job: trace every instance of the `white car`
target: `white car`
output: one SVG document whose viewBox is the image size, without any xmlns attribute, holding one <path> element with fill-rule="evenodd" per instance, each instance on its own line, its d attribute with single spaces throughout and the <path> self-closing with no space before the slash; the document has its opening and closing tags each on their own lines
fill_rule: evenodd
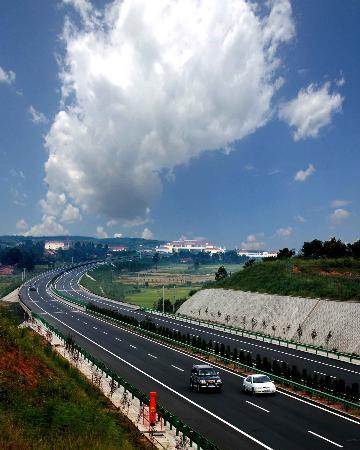
<svg viewBox="0 0 360 450">
<path fill-rule="evenodd" d="M 245 378 L 243 382 L 243 389 L 242 387 L 243 392 L 249 392 L 253 394 L 253 395 L 258 394 L 264 393 L 271 394 L 275 394 L 276 390 L 275 384 L 272 382 L 268 376 L 260 374 L 253 374 L 255 375 L 250 375 Z"/>
</svg>

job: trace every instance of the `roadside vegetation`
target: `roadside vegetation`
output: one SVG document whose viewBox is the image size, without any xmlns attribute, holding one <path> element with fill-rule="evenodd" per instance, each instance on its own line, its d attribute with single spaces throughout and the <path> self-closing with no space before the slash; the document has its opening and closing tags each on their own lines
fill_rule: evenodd
<svg viewBox="0 0 360 450">
<path fill-rule="evenodd" d="M 130 450 L 142 448 L 116 410 L 107 399 L 64 359 L 57 355 L 47 343 L 27 329 L 18 327 L 20 320 L 6 307 L 0 304 L 0 449 L 34 449 L 38 450 L 55 448 L 60 449 L 117 449 Z"/>
<path fill-rule="evenodd" d="M 222 288 L 257 292 L 282 295 L 289 295 L 316 298 L 325 298 L 343 301 L 360 301 L 360 241 L 347 245 L 334 238 L 324 242 L 317 240 L 304 243 L 301 255 L 295 257 L 293 251 L 286 248 L 279 251 L 277 258 L 268 258 L 257 264 L 253 259 L 247 262 L 243 270 L 230 276 L 219 267 L 216 282 L 208 283 L 203 287 L 210 288 Z"/>
<path fill-rule="evenodd" d="M 0 276 L 0 299 L 8 294 L 17 288 L 21 285 L 21 276 Z"/>
</svg>

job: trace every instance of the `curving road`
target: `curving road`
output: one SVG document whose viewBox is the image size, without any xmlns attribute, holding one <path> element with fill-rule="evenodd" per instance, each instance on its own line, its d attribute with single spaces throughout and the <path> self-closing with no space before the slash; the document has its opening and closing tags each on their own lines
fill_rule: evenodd
<svg viewBox="0 0 360 450">
<path fill-rule="evenodd" d="M 78 343 L 130 382 L 145 392 L 157 390 L 160 403 L 194 429 L 225 450 L 264 448 L 289 450 L 306 449 L 318 450 L 335 448 L 360 449 L 360 422 L 354 419 L 282 392 L 273 397 L 251 397 L 241 393 L 242 377 L 227 370 L 219 368 L 224 384 L 224 392 L 219 394 L 194 393 L 188 390 L 189 371 L 192 365 L 200 359 L 124 330 L 116 326 L 107 323 L 57 300 L 46 289 L 47 284 L 54 274 L 48 273 L 39 277 L 36 283 L 37 291 L 30 291 L 28 285 L 22 287 L 21 296 L 29 308 L 42 315 L 51 323 L 66 334 L 72 334 Z M 57 283 L 57 289 L 69 291 L 74 296 L 90 298 L 102 306 L 106 303 L 114 307 L 114 303 L 103 300 L 79 290 L 77 280 L 84 268 L 78 268 L 62 276 Z M 117 306 L 129 314 L 143 314 L 143 312 L 121 305 Z M 171 324 L 178 327 L 188 325 L 172 320 Z M 222 336 L 219 332 L 215 332 L 223 339 L 230 339 L 234 336 Z M 203 333 L 210 331 L 204 328 Z M 164 320 L 161 316 L 156 320 Z"/>
</svg>

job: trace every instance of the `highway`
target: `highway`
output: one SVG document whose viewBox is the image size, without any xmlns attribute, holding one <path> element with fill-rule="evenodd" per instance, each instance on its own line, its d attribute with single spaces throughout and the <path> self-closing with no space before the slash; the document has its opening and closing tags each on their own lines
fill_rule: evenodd
<svg viewBox="0 0 360 450">
<path fill-rule="evenodd" d="M 88 269 L 81 267 L 71 272 L 65 272 L 63 276 L 58 279 L 56 285 L 59 290 L 73 297 L 86 301 L 90 301 L 101 307 L 114 309 L 118 309 L 123 314 L 132 315 L 140 320 L 149 315 L 156 324 L 201 337 L 208 341 L 210 339 L 215 343 L 216 341 L 237 349 L 251 352 L 254 359 L 258 353 L 263 357 L 267 357 L 269 361 L 277 360 L 280 362 L 286 362 L 289 366 L 296 365 L 300 372 L 305 368 L 309 374 L 317 374 L 319 378 L 327 375 L 333 378 L 341 378 L 348 384 L 360 382 L 360 366 L 346 362 L 333 359 L 299 350 L 282 347 L 247 337 L 235 336 L 232 334 L 185 322 L 168 317 L 164 317 L 135 309 L 131 308 L 125 304 L 118 305 L 117 302 L 104 300 L 81 289 L 79 285 L 79 278 Z"/>
<path fill-rule="evenodd" d="M 29 308 L 40 314 L 65 334 L 71 334 L 81 346 L 103 361 L 121 376 L 144 392 L 154 390 L 158 392 L 158 400 L 167 409 L 178 416 L 187 424 L 224 450 L 264 448 L 273 449 L 329 449 L 333 448 L 360 449 L 360 421 L 297 398 L 287 393 L 279 392 L 275 397 L 252 397 L 241 393 L 242 377 L 227 370 L 219 368 L 224 384 L 224 393 L 196 393 L 189 390 L 188 383 L 191 366 L 200 359 L 151 340 L 134 334 L 95 318 L 88 314 L 56 300 L 45 288 L 53 274 L 49 273 L 39 277 L 36 283 L 37 291 L 30 291 L 28 285 L 21 288 L 21 296 Z M 78 286 L 74 283 L 82 269 L 77 269 L 72 272 L 65 274 L 57 285 L 58 289 L 67 288 L 67 282 L 78 293 Z M 141 312 L 127 308 L 129 313 Z"/>
</svg>

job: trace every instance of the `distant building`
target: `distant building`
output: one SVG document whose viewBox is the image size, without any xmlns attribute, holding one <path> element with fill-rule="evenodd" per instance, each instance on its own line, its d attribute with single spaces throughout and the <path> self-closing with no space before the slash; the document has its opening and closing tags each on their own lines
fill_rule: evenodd
<svg viewBox="0 0 360 450">
<path fill-rule="evenodd" d="M 238 250 L 237 252 L 239 256 L 245 256 L 251 258 L 262 258 L 275 257 L 277 256 L 277 252 L 272 251 L 258 251 L 248 250 L 240 249 L 242 250 Z"/>
<path fill-rule="evenodd" d="M 203 242 L 195 240 L 176 240 L 178 241 L 173 241 L 156 247 L 156 251 L 161 254 L 166 254 L 177 253 L 183 251 L 188 251 L 192 253 L 198 253 L 202 252 L 212 254 L 217 254 L 225 252 L 225 248 L 218 247 L 210 243 Z"/>
<path fill-rule="evenodd" d="M 68 242 L 58 241 L 46 241 L 44 245 L 45 250 L 50 251 L 56 251 L 60 249 L 64 250 L 68 250 L 69 249 L 69 245 Z"/>
<path fill-rule="evenodd" d="M 108 247 L 109 251 L 114 252 L 123 252 L 128 250 L 128 247 L 124 246 L 117 245 L 113 245 Z"/>
</svg>

